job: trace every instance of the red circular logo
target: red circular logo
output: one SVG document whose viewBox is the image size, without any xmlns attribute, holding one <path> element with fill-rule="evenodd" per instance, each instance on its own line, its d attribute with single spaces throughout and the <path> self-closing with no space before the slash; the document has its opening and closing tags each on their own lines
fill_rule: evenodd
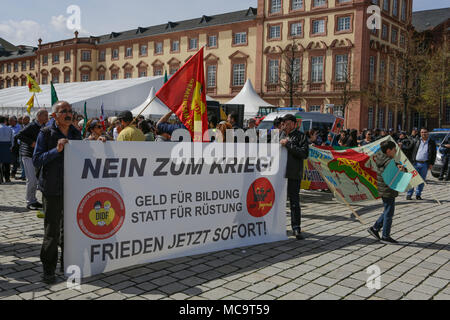
<svg viewBox="0 0 450 320">
<path fill-rule="evenodd" d="M 109 238 L 118 232 L 124 223 L 125 215 L 125 208 L 124 203 L 120 195 L 114 190 L 107 188 L 98 188 L 90 192 L 83 198 L 78 207 L 77 212 L 77 221 L 80 228 L 83 233 L 90 238 L 97 240 L 101 240 Z"/>
<path fill-rule="evenodd" d="M 274 204 L 275 198 L 275 191 L 270 181 L 266 178 L 259 178 L 251 185 L 248 191 L 247 196 L 247 208 L 250 215 L 257 218 L 265 216 L 272 208 Z"/>
</svg>

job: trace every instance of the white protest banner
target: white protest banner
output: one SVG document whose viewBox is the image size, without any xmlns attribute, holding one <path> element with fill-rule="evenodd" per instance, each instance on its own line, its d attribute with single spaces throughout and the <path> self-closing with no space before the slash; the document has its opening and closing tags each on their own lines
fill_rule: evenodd
<svg viewBox="0 0 450 320">
<path fill-rule="evenodd" d="M 188 143 L 94 142 L 72 141 L 66 146 L 65 155 L 64 198 L 64 257 L 65 269 L 71 266 L 79 266 L 82 278 L 131 266 L 168 259 L 276 241 L 286 240 L 286 181 L 285 176 L 287 153 L 277 145 L 201 143 Z M 177 156 L 181 149 L 189 150 L 195 146 L 198 150 L 184 162 Z M 216 157 L 198 157 L 198 151 L 201 155 L 212 154 Z"/>
</svg>

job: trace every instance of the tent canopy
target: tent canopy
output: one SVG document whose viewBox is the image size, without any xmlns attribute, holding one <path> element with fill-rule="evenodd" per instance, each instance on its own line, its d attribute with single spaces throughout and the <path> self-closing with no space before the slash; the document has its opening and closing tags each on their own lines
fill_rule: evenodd
<svg viewBox="0 0 450 320">
<path fill-rule="evenodd" d="M 257 116 L 260 107 L 275 107 L 268 103 L 261 98 L 256 92 L 249 78 L 245 85 L 237 96 L 230 101 L 226 103 L 227 105 L 231 104 L 240 105 L 244 105 L 244 118 L 247 119 Z"/>
<path fill-rule="evenodd" d="M 154 87 L 151 87 L 149 95 L 145 102 L 140 105 L 134 109 L 132 110 L 133 116 L 137 116 L 150 101 L 154 98 L 155 98 L 150 105 L 147 107 L 141 115 L 145 117 L 154 116 L 161 116 L 165 115 L 170 112 L 170 109 L 163 103 L 157 98 L 156 97 L 155 99 L 156 91 Z"/>
<path fill-rule="evenodd" d="M 68 101 L 76 112 L 83 113 L 85 101 L 87 104 L 87 112 L 89 117 L 100 115 L 100 108 L 103 103 L 106 116 L 111 116 L 125 110 L 131 110 L 140 105 L 146 99 L 151 88 L 161 88 L 163 84 L 163 76 L 158 77 L 148 77 L 129 79 L 81 82 L 54 84 L 55 89 L 60 100 Z M 14 87 L 0 90 L 0 114 L 18 115 L 22 114 L 26 114 L 26 104 L 32 95 L 26 86 Z M 40 107 L 51 108 L 51 90 L 50 85 L 41 85 L 42 92 L 36 93 L 35 106 L 32 110 L 32 115 L 34 115 Z"/>
</svg>

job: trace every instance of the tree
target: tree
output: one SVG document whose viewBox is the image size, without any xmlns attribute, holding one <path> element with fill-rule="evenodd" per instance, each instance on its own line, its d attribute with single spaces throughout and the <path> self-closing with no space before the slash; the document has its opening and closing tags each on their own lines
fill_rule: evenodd
<svg viewBox="0 0 450 320">
<path fill-rule="evenodd" d="M 445 101 L 450 100 L 450 70 L 448 60 L 448 55 L 446 45 L 446 40 L 444 37 L 444 41 L 434 49 L 428 59 L 422 75 L 421 87 L 421 96 L 423 103 L 421 111 L 430 116 L 438 116 L 439 122 L 439 127 L 442 127 L 443 109 Z"/>
<path fill-rule="evenodd" d="M 301 66 L 302 62 L 299 53 L 299 44 L 294 38 L 291 44 L 283 51 L 282 56 L 282 65 L 285 64 L 281 68 L 281 73 L 279 79 L 279 84 L 283 95 L 289 99 L 289 107 L 294 107 L 294 99 L 301 99 L 303 90 L 303 83 L 301 80 L 301 73 L 302 71 Z"/>
<path fill-rule="evenodd" d="M 387 94 L 387 90 L 384 81 L 379 79 L 379 80 L 373 83 L 370 83 L 368 89 L 361 94 L 366 97 L 370 104 L 375 106 L 374 119 L 375 120 L 374 125 L 374 129 L 379 127 L 378 119 L 377 115 L 381 105 L 385 105 L 389 103 L 389 98 Z"/>
<path fill-rule="evenodd" d="M 334 84 L 335 91 L 339 92 L 338 100 L 339 100 L 343 109 L 343 116 L 345 120 L 344 126 L 347 127 L 348 118 L 347 115 L 347 110 L 351 102 L 355 99 L 362 97 L 364 93 L 360 90 L 354 90 L 354 84 L 353 78 L 349 69 L 348 64 L 342 69 L 336 72 L 336 78 Z"/>
</svg>

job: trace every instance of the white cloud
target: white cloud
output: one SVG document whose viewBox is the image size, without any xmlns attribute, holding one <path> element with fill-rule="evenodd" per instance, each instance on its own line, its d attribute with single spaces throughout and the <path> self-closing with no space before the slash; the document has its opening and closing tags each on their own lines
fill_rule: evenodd
<svg viewBox="0 0 450 320">
<path fill-rule="evenodd" d="M 15 45 L 28 45 L 37 47 L 39 38 L 41 38 L 44 43 L 72 38 L 74 37 L 74 31 L 67 28 L 67 17 L 63 15 L 52 16 L 49 24 L 44 25 L 32 20 L 23 20 L 19 21 L 15 20 L 9 20 L 0 22 L 0 37 Z M 82 28 L 79 30 L 80 36 L 90 36 L 89 32 Z"/>
<path fill-rule="evenodd" d="M 9 42 L 15 45 L 26 45 L 37 46 L 39 38 L 43 38 L 48 36 L 47 31 L 38 23 L 34 21 L 30 20 L 14 21 L 16 20 L 10 20 L 0 23 L 0 36 Z"/>
<path fill-rule="evenodd" d="M 51 19 L 50 24 L 53 30 L 55 31 L 62 36 L 65 35 L 66 39 L 68 37 L 73 37 L 74 30 L 70 30 L 67 26 L 67 22 L 68 18 L 67 17 L 63 15 L 58 15 L 60 16 L 52 16 Z M 79 30 L 79 35 L 82 36 L 89 36 L 89 32 L 82 28 Z"/>
</svg>

